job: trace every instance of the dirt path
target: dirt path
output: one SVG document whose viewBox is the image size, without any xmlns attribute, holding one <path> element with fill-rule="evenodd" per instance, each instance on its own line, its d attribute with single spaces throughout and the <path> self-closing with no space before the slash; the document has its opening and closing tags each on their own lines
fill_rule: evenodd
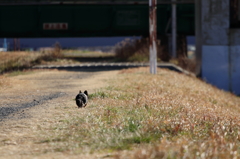
<svg viewBox="0 0 240 159">
<path fill-rule="evenodd" d="M 70 115 L 75 115 L 79 111 L 87 111 L 87 109 L 77 109 L 74 99 L 79 90 L 87 90 L 91 94 L 96 90 L 107 85 L 107 80 L 114 77 L 118 71 L 106 71 L 84 72 L 49 70 L 44 70 L 28 74 L 10 77 L 7 78 L 9 86 L 0 89 L 0 127 L 1 125 L 0 134 L 0 158 L 32 158 L 33 156 L 39 158 L 53 158 L 42 152 L 46 149 L 36 143 L 38 137 L 35 132 L 40 131 L 45 129 Z M 60 154 L 59 154 L 58 158 L 66 158 Z M 35 155 L 39 153 L 39 157 Z M 55 158 L 56 154 L 54 154 Z"/>
</svg>

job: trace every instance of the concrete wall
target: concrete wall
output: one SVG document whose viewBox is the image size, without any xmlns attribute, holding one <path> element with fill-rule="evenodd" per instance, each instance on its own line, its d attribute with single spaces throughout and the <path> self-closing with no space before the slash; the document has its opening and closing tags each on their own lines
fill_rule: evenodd
<svg viewBox="0 0 240 159">
<path fill-rule="evenodd" d="M 230 57 L 229 55 L 230 61 L 230 79 L 231 91 L 232 91 L 237 94 L 240 95 L 240 29 L 231 29 L 229 30 L 230 36 L 230 47 L 229 51 Z"/>
<path fill-rule="evenodd" d="M 230 0 L 202 0 L 201 8 L 202 8 L 201 18 L 202 32 L 202 76 L 207 82 L 212 84 L 220 88 L 228 91 L 232 91 L 240 96 L 240 28 L 234 30 L 230 29 L 230 13 L 229 6 Z"/>
</svg>

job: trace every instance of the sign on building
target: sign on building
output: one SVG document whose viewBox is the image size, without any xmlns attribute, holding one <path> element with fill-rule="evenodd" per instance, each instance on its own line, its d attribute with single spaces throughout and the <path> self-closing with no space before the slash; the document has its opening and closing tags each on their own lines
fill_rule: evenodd
<svg viewBox="0 0 240 159">
<path fill-rule="evenodd" d="M 68 30 L 68 23 L 43 23 L 43 30 Z"/>
</svg>

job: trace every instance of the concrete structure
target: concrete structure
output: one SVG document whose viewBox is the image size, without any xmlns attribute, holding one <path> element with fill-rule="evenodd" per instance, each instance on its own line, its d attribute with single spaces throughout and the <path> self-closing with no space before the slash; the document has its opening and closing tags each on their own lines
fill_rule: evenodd
<svg viewBox="0 0 240 159">
<path fill-rule="evenodd" d="M 221 89 L 231 91 L 236 94 L 240 96 L 240 26 L 238 29 L 237 27 L 233 28 L 231 27 L 230 4 L 235 0 L 195 0 L 196 8 L 196 35 L 197 39 L 196 41 L 197 55 L 198 63 L 201 63 L 201 68 L 202 78 Z M 238 4 L 239 9 L 236 9 L 240 11 L 240 8 Z"/>
</svg>

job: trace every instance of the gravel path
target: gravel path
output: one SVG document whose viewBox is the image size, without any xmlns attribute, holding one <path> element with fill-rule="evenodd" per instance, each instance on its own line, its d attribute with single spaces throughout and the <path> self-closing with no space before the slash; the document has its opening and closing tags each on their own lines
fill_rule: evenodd
<svg viewBox="0 0 240 159">
<path fill-rule="evenodd" d="M 50 100 L 64 96 L 66 93 L 61 92 L 57 92 L 55 93 L 51 93 L 47 95 L 37 95 L 27 94 L 22 96 L 18 96 L 18 99 L 16 99 L 16 96 L 12 95 L 14 96 L 7 97 L 4 95 L 0 95 L 0 99 L 3 98 L 7 99 L 10 101 L 4 103 L 0 102 L 0 105 L 3 107 L 0 107 L 0 122 L 3 121 L 5 121 L 7 119 L 19 119 L 29 117 L 25 115 L 25 110 L 28 110 L 28 108 L 36 107 L 46 103 Z"/>
<path fill-rule="evenodd" d="M 90 89 L 93 85 L 95 85 L 99 82 L 95 80 L 94 84 L 86 83 L 88 79 L 101 73 L 100 68 L 106 72 L 113 72 L 115 71 L 105 71 L 109 69 L 113 70 L 131 67 L 147 66 L 149 64 L 139 63 L 87 63 L 85 64 L 77 65 L 55 66 L 50 66 L 46 65 L 36 66 L 33 68 L 40 69 L 57 69 L 59 70 L 44 71 L 40 71 L 37 73 L 12 77 L 15 81 L 11 84 L 13 88 L 7 90 L 1 91 L 0 98 L 0 123 L 7 120 L 12 119 L 21 119 L 30 116 L 26 114 L 26 110 L 27 110 L 33 107 L 37 108 L 46 106 L 48 102 L 56 98 L 59 98 L 65 96 L 73 99 L 81 87 L 87 86 L 86 89 Z M 171 69 L 176 71 L 181 72 L 188 74 L 189 73 L 172 64 L 159 64 L 158 68 L 159 67 Z M 78 71 L 80 70 L 86 70 L 84 71 Z M 20 85 L 17 88 L 16 85 Z M 85 82 L 85 85 L 83 83 Z"/>
<path fill-rule="evenodd" d="M 71 117 L 68 115 L 76 116 L 81 115 L 81 112 L 88 112 L 90 108 L 78 109 L 75 103 L 74 99 L 80 89 L 83 90 L 87 89 L 90 94 L 95 92 L 99 88 L 107 86 L 109 78 L 113 78 L 117 75 L 118 71 L 108 71 L 90 70 L 81 72 L 78 70 L 71 71 L 49 70 L 36 70 L 34 72 L 16 76 L 4 78 L 6 86 L 0 85 L 0 144 L 0 159 L 24 158 L 69 158 L 93 158 L 93 156 L 84 155 L 80 157 L 74 155 L 70 157 L 68 155 L 60 153 L 46 153 L 45 151 L 48 149 L 44 143 L 38 144 L 39 141 L 44 130 L 48 129 L 62 121 Z"/>
<path fill-rule="evenodd" d="M 65 71 L 51 70 L 45 70 L 43 71 L 37 71 L 37 73 L 32 73 L 27 75 L 23 75 L 12 77 L 10 77 L 11 85 L 10 87 L 4 90 L 1 90 L 0 99 L 0 124 L 5 121 L 10 120 L 18 120 L 24 118 L 28 118 L 35 115 L 28 113 L 28 110 L 33 108 L 36 109 L 45 109 L 50 106 L 48 105 L 52 100 L 62 98 L 64 97 L 72 101 L 73 105 L 75 104 L 73 100 L 79 89 L 87 89 L 90 93 L 94 88 L 92 87 L 98 83 L 96 82 L 92 85 L 88 85 L 87 81 L 90 79 L 94 80 L 94 77 L 99 75 L 103 72 L 94 71 L 94 72 L 89 71 L 87 72 Z"/>
</svg>

